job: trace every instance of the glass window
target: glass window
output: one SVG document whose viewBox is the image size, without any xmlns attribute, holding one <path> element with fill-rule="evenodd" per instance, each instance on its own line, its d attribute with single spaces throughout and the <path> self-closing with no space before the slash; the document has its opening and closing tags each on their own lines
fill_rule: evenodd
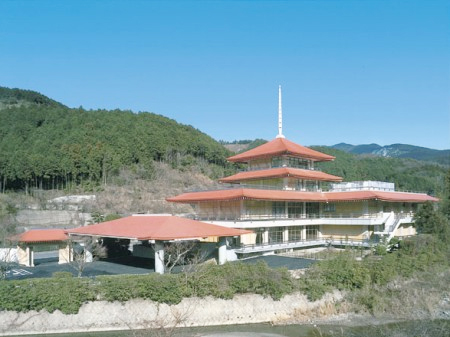
<svg viewBox="0 0 450 337">
<path fill-rule="evenodd" d="M 296 168 L 307 169 L 308 167 L 308 161 L 300 158 L 290 157 L 289 156 L 287 161 L 288 163 L 288 167 Z"/>
<path fill-rule="evenodd" d="M 324 203 L 323 210 L 326 212 L 335 212 L 336 210 L 336 205 L 333 203 L 326 203 L 325 205 Z"/>
<path fill-rule="evenodd" d="M 274 227 L 268 229 L 269 243 L 269 244 L 276 243 L 282 243 L 283 241 L 283 228 L 281 227 Z"/>
<path fill-rule="evenodd" d="M 288 202 L 288 217 L 291 218 L 301 218 L 303 213 L 303 203 L 295 202 Z"/>
<path fill-rule="evenodd" d="M 313 240 L 318 238 L 319 225 L 314 225 L 312 226 L 306 226 L 306 240 Z"/>
<path fill-rule="evenodd" d="M 281 157 L 273 157 L 272 160 L 272 167 L 281 167 L 283 162 Z"/>
<path fill-rule="evenodd" d="M 288 233 L 289 237 L 288 240 L 291 241 L 301 241 L 301 237 L 302 227 L 296 226 L 292 226 L 288 228 Z"/>
<path fill-rule="evenodd" d="M 305 189 L 308 191 L 316 191 L 317 189 L 317 185 L 316 181 L 314 181 L 306 180 L 305 183 Z"/>
<path fill-rule="evenodd" d="M 284 218 L 285 216 L 285 202 L 272 202 L 272 213 L 273 217 L 278 218 Z"/>
<path fill-rule="evenodd" d="M 319 217 L 319 203 L 313 203 L 310 202 L 306 203 L 306 216 L 310 218 L 315 218 Z"/>
</svg>

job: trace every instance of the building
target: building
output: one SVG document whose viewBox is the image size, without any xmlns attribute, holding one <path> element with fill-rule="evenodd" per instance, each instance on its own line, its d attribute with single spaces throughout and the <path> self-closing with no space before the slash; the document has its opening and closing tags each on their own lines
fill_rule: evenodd
<svg viewBox="0 0 450 337">
<path fill-rule="evenodd" d="M 210 223 L 232 228 L 253 230 L 253 233 L 241 235 L 233 240 L 228 249 L 238 256 L 244 254 L 297 249 L 328 244 L 337 245 L 368 246 L 384 237 L 388 240 L 395 236 L 400 237 L 414 235 L 413 216 L 418 204 L 439 199 L 420 193 L 395 192 L 394 184 L 376 181 L 342 182 L 342 178 L 315 169 L 316 162 L 333 161 L 334 157 L 294 143 L 285 138 L 282 132 L 281 87 L 279 93 L 279 112 L 278 135 L 271 141 L 248 151 L 228 158 L 230 162 L 246 164 L 247 170 L 219 180 L 225 188 L 217 190 L 186 193 L 166 199 L 171 202 L 190 203 L 195 209 L 195 218 Z"/>
</svg>

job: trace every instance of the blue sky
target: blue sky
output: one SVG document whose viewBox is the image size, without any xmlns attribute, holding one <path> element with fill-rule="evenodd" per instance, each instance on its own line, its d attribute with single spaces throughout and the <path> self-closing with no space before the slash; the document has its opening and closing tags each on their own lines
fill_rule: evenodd
<svg viewBox="0 0 450 337">
<path fill-rule="evenodd" d="M 331 145 L 341 142 L 356 144 L 377 143 L 381 145 L 403 143 L 439 149 L 450 149 L 450 1 L 319 0 L 291 1 L 82 1 L 43 1 L 1 0 L 0 5 L 0 86 L 35 90 L 71 107 L 82 106 L 87 109 L 122 109 L 154 112 L 193 126 L 218 140 L 273 139 L 277 133 L 278 85 L 283 85 L 283 133 L 287 138 L 303 145 Z"/>
</svg>

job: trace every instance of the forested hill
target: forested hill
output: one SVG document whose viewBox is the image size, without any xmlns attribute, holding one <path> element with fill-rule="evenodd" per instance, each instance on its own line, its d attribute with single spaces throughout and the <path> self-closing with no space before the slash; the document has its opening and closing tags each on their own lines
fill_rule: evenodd
<svg viewBox="0 0 450 337">
<path fill-rule="evenodd" d="M 0 86 L 0 110 L 7 108 L 25 106 L 32 106 L 37 105 L 51 107 L 65 107 L 60 103 L 55 101 L 35 91 L 29 90 L 18 89 L 14 88 L 14 89 L 3 87 Z"/>
<path fill-rule="evenodd" d="M 385 157 L 410 158 L 414 159 L 434 162 L 446 165 L 450 165 L 450 150 L 437 150 L 416 146 L 404 144 L 395 144 L 383 146 L 376 144 L 354 145 L 343 143 L 337 144 L 332 146 L 332 147 L 343 151 L 355 154 L 363 154 L 380 156 Z"/>
<path fill-rule="evenodd" d="M 399 158 L 358 155 L 349 153 L 329 147 L 312 146 L 313 149 L 335 156 L 335 160 L 330 162 L 317 163 L 318 168 L 328 173 L 343 177 L 345 181 L 358 181 L 369 180 L 393 182 L 397 190 L 405 191 L 422 192 L 432 195 L 440 196 L 443 191 L 445 177 L 449 171 L 449 167 L 431 162 L 417 160 L 409 158 Z"/>
<path fill-rule="evenodd" d="M 24 189 L 33 186 L 46 189 L 61 188 L 88 183 L 106 183 L 109 176 L 117 174 L 121 168 L 139 167 L 151 175 L 153 161 L 165 161 L 175 166 L 192 165 L 200 158 L 203 162 L 225 166 L 227 157 L 230 153 L 214 139 L 190 126 L 180 124 L 168 118 L 151 113 L 133 113 L 129 111 L 108 111 L 104 110 L 88 111 L 81 109 L 72 109 L 59 105 L 50 105 L 34 104 L 4 109 L 0 110 L 0 191 L 11 188 L 16 189 Z"/>
<path fill-rule="evenodd" d="M 44 189 L 68 189 L 78 186 L 82 191 L 103 184 L 107 184 L 124 169 L 139 173 L 145 179 L 154 179 L 154 161 L 162 161 L 179 170 L 194 168 L 199 172 L 207 172 L 213 180 L 235 172 L 237 168 L 225 160 L 232 153 L 218 142 L 191 126 L 183 125 L 163 116 L 145 112 L 136 114 L 130 111 L 119 111 L 71 109 L 36 92 L 14 89 L 0 88 L 0 128 L 0 192 L 10 189 L 27 189 L 31 186 Z M 397 187 L 402 190 L 423 191 L 435 195 L 439 195 L 448 166 L 405 158 L 385 158 L 376 156 L 356 155 L 328 147 L 316 147 L 315 149 L 335 156 L 337 160 L 327 163 L 319 163 L 319 167 L 326 172 L 343 177 L 345 181 L 360 180 L 377 180 L 395 182 Z M 263 139 L 235 143 L 230 145 L 245 145 L 246 150 L 264 143 Z"/>
</svg>

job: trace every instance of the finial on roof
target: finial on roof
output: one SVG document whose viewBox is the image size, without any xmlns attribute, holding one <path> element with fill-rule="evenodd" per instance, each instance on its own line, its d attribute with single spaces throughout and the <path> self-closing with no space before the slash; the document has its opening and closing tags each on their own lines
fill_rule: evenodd
<svg viewBox="0 0 450 337">
<path fill-rule="evenodd" d="M 278 114 L 278 136 L 277 134 L 276 138 L 285 138 L 282 132 L 282 102 L 281 89 L 281 85 L 279 85 L 279 95 Z"/>
</svg>

